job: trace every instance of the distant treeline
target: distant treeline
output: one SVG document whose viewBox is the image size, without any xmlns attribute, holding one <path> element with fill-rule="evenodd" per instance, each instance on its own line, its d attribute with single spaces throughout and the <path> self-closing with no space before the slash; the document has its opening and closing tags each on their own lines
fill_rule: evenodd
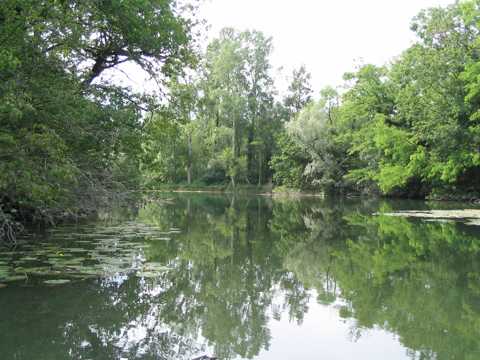
<svg viewBox="0 0 480 360">
<path fill-rule="evenodd" d="M 468 1 L 441 8 L 434 8 L 423 11 L 413 19 L 411 27 L 419 40 L 389 64 L 381 67 L 367 64 L 344 76 L 345 85 L 337 89 L 327 87 L 321 91 L 319 100 L 313 100 L 309 74 L 304 66 L 294 71 L 288 91 L 282 99 L 276 92 L 271 74 L 270 55 L 272 51 L 272 40 L 259 32 L 239 32 L 226 28 L 202 56 L 195 74 L 189 78 L 176 79 L 169 84 L 170 101 L 162 110 L 151 115 L 146 124 L 142 168 L 145 184 L 154 187 L 160 183 L 196 182 L 206 184 L 227 182 L 236 183 L 261 184 L 272 181 L 276 186 L 332 192 L 363 192 L 416 197 L 461 195 L 476 197 L 480 188 L 480 60 L 480 1 Z"/>
</svg>

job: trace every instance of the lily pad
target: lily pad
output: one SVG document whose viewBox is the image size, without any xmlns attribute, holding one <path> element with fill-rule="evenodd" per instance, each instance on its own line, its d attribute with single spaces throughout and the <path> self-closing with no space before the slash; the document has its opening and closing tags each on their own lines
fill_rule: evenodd
<svg viewBox="0 0 480 360">
<path fill-rule="evenodd" d="M 9 257 L 9 256 L 17 254 L 17 252 L 13 251 L 6 251 L 4 252 L 0 252 L 0 256 L 5 256 Z"/>
<path fill-rule="evenodd" d="M 54 280 L 46 280 L 42 283 L 49 285 L 61 285 L 66 284 L 71 282 L 71 280 L 65 279 L 56 279 Z"/>
<path fill-rule="evenodd" d="M 480 225 L 480 209 L 465 209 L 463 210 L 436 210 L 414 211 L 402 211 L 382 213 L 376 213 L 373 215 L 380 215 L 400 217 L 416 218 L 423 219 L 429 221 L 436 221 L 443 222 L 447 220 L 454 221 L 460 221 L 464 222 L 469 225 Z"/>
<path fill-rule="evenodd" d="M 24 280 L 26 279 L 26 276 L 18 275 L 10 275 L 12 276 L 8 276 L 2 280 L 5 282 L 12 282 Z"/>
<path fill-rule="evenodd" d="M 64 250 L 67 253 L 81 253 L 89 251 L 87 249 L 79 248 L 68 248 Z"/>
<path fill-rule="evenodd" d="M 41 272 L 50 271 L 50 268 L 48 267 L 33 267 L 29 268 L 19 267 L 20 268 L 15 268 L 15 272 L 18 273 L 22 274 L 27 274 Z"/>
<path fill-rule="evenodd" d="M 98 278 L 98 275 L 84 274 L 73 274 L 68 276 L 71 277 L 69 278 L 82 280 L 93 279 Z"/>
<path fill-rule="evenodd" d="M 158 278 L 160 274 L 158 272 L 150 271 L 140 271 L 142 272 L 137 272 L 136 275 L 137 277 L 148 278 Z"/>
<path fill-rule="evenodd" d="M 172 239 L 168 237 L 150 237 L 145 240 L 156 241 L 169 241 Z"/>
<path fill-rule="evenodd" d="M 107 248 L 99 248 L 101 249 L 97 249 L 97 251 L 105 253 L 114 253 L 118 251 L 117 249 Z"/>
<path fill-rule="evenodd" d="M 36 261 L 39 259 L 35 257 L 24 257 L 19 260 L 24 261 Z"/>
<path fill-rule="evenodd" d="M 145 271 L 150 272 L 148 271 L 153 271 L 158 273 L 168 271 L 169 269 L 168 267 L 162 264 L 158 263 L 146 263 L 145 265 L 144 263 L 142 270 Z"/>
</svg>

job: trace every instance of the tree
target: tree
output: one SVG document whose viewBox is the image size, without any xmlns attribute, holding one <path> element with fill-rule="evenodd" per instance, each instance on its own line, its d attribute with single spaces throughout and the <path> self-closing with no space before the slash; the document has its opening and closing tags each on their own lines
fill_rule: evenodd
<svg viewBox="0 0 480 360">
<path fill-rule="evenodd" d="M 191 17 L 184 16 L 185 10 L 179 9 L 173 0 L 130 1 L 96 1 L 92 0 L 63 2 L 62 1 L 26 2 L 15 0 L 8 0 L 2 4 L 1 17 L 5 26 L 24 31 L 29 40 L 42 54 L 62 60 L 65 67 L 79 77 L 86 87 L 106 70 L 127 62 L 134 62 L 151 75 L 157 77 L 160 72 L 166 75 L 182 69 L 193 60 L 191 45 L 193 38 L 190 28 L 195 25 Z M 3 35 L 10 36 L 10 32 Z"/>
<path fill-rule="evenodd" d="M 270 72 L 269 56 L 272 50 L 271 39 L 256 31 L 239 33 L 232 29 L 228 28 L 222 30 L 219 38 L 214 40 L 209 45 L 200 69 L 201 76 L 198 82 L 199 94 L 197 114 L 200 126 L 210 145 L 210 159 L 207 163 L 206 175 L 220 168 L 230 179 L 231 184 L 235 187 L 238 182 L 246 182 L 257 181 L 260 185 L 265 179 L 266 169 L 271 153 L 268 148 L 274 142 L 271 133 L 275 130 L 271 127 L 274 88 Z M 226 149 L 225 138 L 228 133 L 231 139 Z"/>
<path fill-rule="evenodd" d="M 309 187 L 318 188 L 328 192 L 339 191 L 343 185 L 342 179 L 345 172 L 343 165 L 345 153 L 335 140 L 335 129 L 331 122 L 334 110 L 330 107 L 325 107 L 328 101 L 326 98 L 319 101 L 308 105 L 299 113 L 295 119 L 286 124 L 287 132 L 292 138 L 308 155 L 308 161 L 305 167 L 303 174 Z"/>
<path fill-rule="evenodd" d="M 295 141 L 286 131 L 285 126 L 289 121 L 292 122 L 302 109 L 308 105 L 312 100 L 312 91 L 310 82 L 311 74 L 307 72 L 305 66 L 301 66 L 298 70 L 293 70 L 292 79 L 282 103 L 277 105 L 276 117 L 283 123 L 275 137 L 276 146 L 271 160 L 270 165 L 274 173 L 273 178 L 276 185 L 283 185 L 292 188 L 303 188 L 308 185 L 304 178 L 304 172 L 309 160 L 308 155 L 302 145 Z"/>
<path fill-rule="evenodd" d="M 474 56 L 473 46 L 477 31 L 475 22 L 464 22 L 460 9 L 472 6 L 455 4 L 446 8 L 436 8 L 421 12 L 414 20 L 412 27 L 419 37 L 419 42 L 406 51 L 384 76 L 385 80 L 378 78 L 384 85 L 384 90 L 372 88 L 374 96 L 362 96 L 358 99 L 376 99 L 375 121 L 366 126 L 355 139 L 352 153 L 366 160 L 363 166 L 350 172 L 349 176 L 357 181 L 374 180 L 384 193 L 403 192 L 418 196 L 424 196 L 429 193 L 441 193 L 458 186 L 469 191 L 475 191 L 476 185 L 469 180 L 478 170 L 479 163 L 477 126 L 470 103 L 475 97 L 469 97 L 465 91 L 473 88 L 468 86 L 470 65 Z M 352 102 L 352 115 L 360 110 L 358 102 Z M 382 93 L 388 95 L 382 99 L 377 97 Z"/>
<path fill-rule="evenodd" d="M 297 113 L 305 107 L 312 99 L 312 91 L 310 82 L 311 78 L 311 74 L 307 71 L 305 66 L 302 65 L 299 69 L 294 69 L 292 74 L 292 78 L 287 91 L 287 95 L 285 97 L 283 102 L 285 106 L 288 110 L 290 118 L 294 117 Z"/>
<path fill-rule="evenodd" d="M 141 151 L 142 113 L 153 100 L 124 88 L 111 84 L 101 75 L 107 70 L 116 68 L 123 63 L 134 62 L 162 81 L 194 63 L 192 19 L 171 0 L 138 1 L 30 1 L 8 0 L 0 4 L 0 39 L 2 46 L 0 53 L 0 157 L 0 201 L 7 212 L 17 209 L 16 216 L 23 220 L 52 219 L 65 214 L 79 214 L 94 211 L 99 202 L 111 191 L 139 186 L 138 163 Z"/>
<path fill-rule="evenodd" d="M 270 73 L 271 66 L 269 61 L 269 57 L 273 49 L 271 38 L 266 38 L 263 33 L 256 31 L 250 32 L 248 31 L 241 34 L 243 47 L 246 51 L 245 66 L 246 64 L 246 84 L 248 100 L 247 161 L 247 170 L 250 181 L 255 181 L 254 175 L 259 186 L 263 183 L 264 177 L 264 168 L 268 161 L 268 154 L 267 147 L 269 144 L 268 136 L 271 130 L 267 127 L 271 121 L 270 114 L 273 102 L 274 86 Z M 255 154 L 257 158 L 256 167 L 254 162 Z"/>
</svg>

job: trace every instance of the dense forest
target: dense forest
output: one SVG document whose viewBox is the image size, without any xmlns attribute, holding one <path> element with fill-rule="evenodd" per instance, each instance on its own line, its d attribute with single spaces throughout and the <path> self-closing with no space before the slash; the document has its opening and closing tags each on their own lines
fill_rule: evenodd
<svg viewBox="0 0 480 360">
<path fill-rule="evenodd" d="M 412 20 L 411 30 L 417 34 L 417 42 L 388 64 L 381 66 L 365 64 L 344 75 L 344 85 L 338 88 L 326 87 L 317 96 L 311 89 L 309 72 L 303 65 L 293 72 L 286 93 L 277 92 L 271 61 L 274 40 L 256 30 L 242 32 L 227 28 L 202 51 L 200 44 L 201 21 L 198 15 L 199 3 L 168 0 L 81 0 L 3 0 L 0 5 L 0 236 L 11 237 L 17 226 L 14 221 L 48 221 L 90 213 L 113 196 L 140 189 L 157 189 L 164 184 L 219 185 L 235 189 L 239 186 L 272 184 L 277 187 L 332 193 L 360 193 L 415 197 L 477 196 L 480 191 L 480 0 L 461 1 L 444 8 L 434 8 L 423 11 Z M 137 92 L 115 81 L 112 71 L 128 63 L 135 64 L 155 80 L 162 92 L 160 97 Z"/>
</svg>

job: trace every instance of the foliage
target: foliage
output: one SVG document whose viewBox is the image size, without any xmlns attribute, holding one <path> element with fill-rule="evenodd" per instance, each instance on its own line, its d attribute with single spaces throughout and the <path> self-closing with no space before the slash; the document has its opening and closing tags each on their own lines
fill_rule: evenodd
<svg viewBox="0 0 480 360">
<path fill-rule="evenodd" d="M 192 47 L 191 19 L 171 0 L 139 1 L 29 1 L 7 0 L 0 4 L 0 39 L 2 46 L 0 53 L 0 200 L 7 212 L 18 209 L 14 216 L 23 220 L 53 219 L 60 216 L 91 211 L 99 200 L 112 190 L 121 191 L 139 186 L 138 160 L 142 127 L 142 111 L 152 101 L 130 90 L 109 83 L 103 75 L 124 63 L 133 62 L 161 81 L 192 63 L 194 59 Z"/>
<path fill-rule="evenodd" d="M 177 2 L 172 0 L 84 1 L 31 1 L 5 0 L 0 6 L 0 121 L 0 196 L 4 211 L 18 220 L 47 219 L 90 212 L 108 195 L 140 187 L 154 188 L 164 183 L 254 185 L 270 184 L 329 192 L 369 191 L 390 195 L 419 196 L 454 193 L 480 194 L 477 177 L 480 173 L 479 56 L 480 2 L 471 0 L 422 11 L 411 23 L 418 40 L 390 64 L 383 66 L 365 64 L 346 74 L 344 87 L 325 87 L 316 101 L 312 95 L 311 77 L 304 65 L 294 70 L 286 94 L 277 94 L 270 60 L 274 41 L 260 31 L 237 31 L 227 27 L 208 46 L 203 55 L 195 52 L 196 2 Z M 145 71 L 161 85 L 164 97 L 155 99 L 107 80 L 125 62 Z"/>
<path fill-rule="evenodd" d="M 390 195 L 421 196 L 449 192 L 465 192 L 478 193 L 480 189 L 473 179 L 480 169 L 478 117 L 478 64 L 479 2 L 468 1 L 441 8 L 434 8 L 423 11 L 412 21 L 412 28 L 418 36 L 418 42 L 408 49 L 389 66 L 362 65 L 355 72 L 345 74 L 346 90 L 339 96 L 329 87 L 322 92 L 324 108 L 315 121 L 297 122 L 297 130 L 288 132 L 289 137 L 298 141 L 308 154 L 307 166 L 297 180 L 288 179 L 289 184 L 300 184 L 302 177 L 311 177 L 302 187 L 314 184 L 323 190 L 334 189 L 346 189 L 376 191 Z M 296 118 L 311 119 L 312 108 L 306 105 Z M 272 166 L 280 170 L 279 176 L 283 177 L 278 161 L 274 161 Z M 325 125 L 325 112 L 330 121 Z M 279 159 L 287 159 L 284 153 Z M 295 120 L 290 120 L 289 124 L 295 124 Z M 283 144 L 289 143 L 282 139 Z"/>
<path fill-rule="evenodd" d="M 302 65 L 299 69 L 294 69 L 292 74 L 292 78 L 288 88 L 287 93 L 283 101 L 283 103 L 289 114 L 290 118 L 295 117 L 312 99 L 312 91 L 310 82 L 311 80 L 311 74 L 307 71 L 306 67 Z"/>
<path fill-rule="evenodd" d="M 192 144 L 190 157 L 181 157 L 182 150 L 177 146 L 180 142 L 183 150 L 188 142 L 181 140 L 179 136 L 168 143 L 161 141 L 163 134 L 152 135 L 150 143 L 163 143 L 157 146 L 165 147 L 163 153 L 174 154 L 178 161 L 175 165 L 158 164 L 154 165 L 144 164 L 148 170 L 164 171 L 168 168 L 175 169 L 189 168 L 186 163 L 193 164 L 195 178 L 209 183 L 230 181 L 234 187 L 238 182 L 263 184 L 269 175 L 268 166 L 274 144 L 274 136 L 278 128 L 275 126 L 273 92 L 273 81 L 270 75 L 269 57 L 272 50 L 271 39 L 256 31 L 239 33 L 232 29 L 228 28 L 221 31 L 220 37 L 210 43 L 197 72 L 188 84 L 193 97 L 189 98 L 189 110 L 181 115 L 178 110 L 178 101 L 186 96 L 178 92 L 178 86 L 172 83 L 168 84 L 168 90 L 171 96 L 164 109 L 169 115 L 169 120 L 162 116 L 165 126 L 177 127 L 181 124 L 189 129 Z M 176 176 L 157 177 L 157 182 L 178 182 L 188 180 L 188 174 L 176 172 Z M 147 157 L 151 156 L 149 149 L 145 149 Z M 161 112 L 152 116 L 158 117 Z M 170 125 L 165 124 L 170 121 Z"/>
<path fill-rule="evenodd" d="M 300 189 L 305 187 L 303 176 L 306 164 L 308 160 L 307 155 L 299 145 L 289 136 L 285 133 L 280 133 L 276 139 L 277 146 L 279 150 L 272 158 L 270 165 L 272 168 L 274 173 L 273 180 L 276 185 L 283 185 L 292 188 Z"/>
<path fill-rule="evenodd" d="M 313 189 L 325 192 L 370 192 L 394 195 L 422 197 L 446 193 L 480 193 L 478 183 L 473 180 L 480 171 L 478 98 L 480 93 L 478 89 L 479 3 L 473 0 L 422 11 L 412 22 L 411 28 L 417 35 L 418 41 L 387 66 L 363 65 L 344 75 L 345 85 L 338 90 L 331 87 L 323 88 L 317 101 L 312 98 L 311 77 L 304 66 L 293 71 L 290 84 L 282 102 L 276 102 L 270 70 L 269 57 L 272 49 L 271 40 L 258 31 L 238 33 L 228 27 L 209 46 L 193 83 L 197 90 L 194 111 L 198 140 L 196 177 L 210 182 L 253 183 L 260 185 L 271 180 L 277 185 L 303 189 Z M 180 178 L 165 177 L 163 181 L 185 181 L 183 171 Z M 184 158 L 172 168 L 183 168 L 188 160 Z"/>
</svg>

